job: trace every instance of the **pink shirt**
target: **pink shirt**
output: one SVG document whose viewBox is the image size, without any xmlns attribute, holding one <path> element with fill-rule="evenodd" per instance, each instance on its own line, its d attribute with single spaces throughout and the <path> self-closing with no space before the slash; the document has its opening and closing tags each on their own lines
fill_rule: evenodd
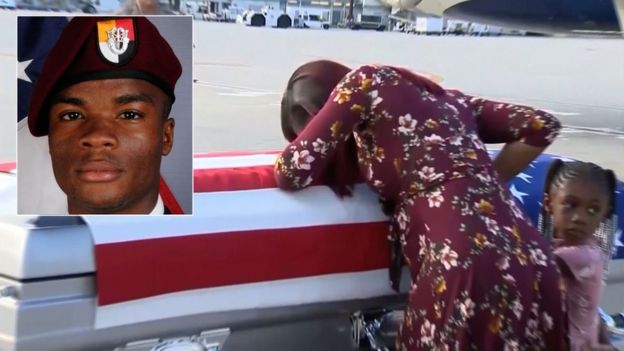
<svg viewBox="0 0 624 351">
<path fill-rule="evenodd" d="M 603 269 L 604 257 L 600 248 L 596 245 L 586 244 L 577 246 L 563 246 L 555 249 L 554 253 L 567 265 L 573 276 L 564 275 L 567 293 L 568 314 L 572 351 L 580 350 L 583 345 L 598 345 L 598 331 L 599 327 L 598 306 L 603 284 Z"/>
</svg>

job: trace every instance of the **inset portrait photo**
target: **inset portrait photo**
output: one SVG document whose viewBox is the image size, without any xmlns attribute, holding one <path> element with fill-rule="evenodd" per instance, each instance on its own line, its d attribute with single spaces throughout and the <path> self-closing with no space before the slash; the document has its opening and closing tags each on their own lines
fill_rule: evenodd
<svg viewBox="0 0 624 351">
<path fill-rule="evenodd" d="M 109 214 L 192 214 L 193 171 L 192 162 L 192 18 L 187 16 L 147 17 L 18 17 L 18 214 L 56 215 Z"/>
</svg>

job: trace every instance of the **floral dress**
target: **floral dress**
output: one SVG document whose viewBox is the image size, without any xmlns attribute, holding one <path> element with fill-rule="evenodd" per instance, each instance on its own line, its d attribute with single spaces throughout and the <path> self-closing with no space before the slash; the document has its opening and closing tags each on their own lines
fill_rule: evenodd
<svg viewBox="0 0 624 351">
<path fill-rule="evenodd" d="M 530 108 L 473 98 L 456 91 L 433 95 L 395 69 L 383 66 L 363 66 L 350 72 L 336 87 L 323 107 L 298 137 L 283 151 L 276 164 L 276 179 L 281 188 L 291 190 L 301 189 L 322 178 L 338 147 L 353 134 L 357 145 L 360 170 L 369 185 L 384 199 L 393 201 L 396 205 L 390 224 L 390 237 L 400 243 L 405 260 L 410 268 L 412 280 L 405 317 L 397 344 L 397 350 L 567 350 L 565 305 L 560 275 L 548 245 L 516 204 L 494 170 L 483 142 L 499 143 L 520 140 L 528 145 L 547 146 L 554 140 L 560 128 L 559 122 L 549 114 Z"/>
</svg>

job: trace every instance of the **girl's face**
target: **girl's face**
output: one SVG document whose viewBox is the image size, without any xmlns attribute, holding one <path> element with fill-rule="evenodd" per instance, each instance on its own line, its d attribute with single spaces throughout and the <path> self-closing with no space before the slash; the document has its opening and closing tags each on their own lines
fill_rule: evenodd
<svg viewBox="0 0 624 351">
<path fill-rule="evenodd" d="M 601 222 L 606 218 L 610 208 L 609 197 L 604 188 L 589 181 L 581 179 L 574 179 L 565 183 L 563 187 L 551 191 L 545 200 L 546 206 L 546 211 L 552 216 L 554 233 L 554 237 L 576 242 L 586 240 L 592 237 L 593 234 Z"/>
</svg>

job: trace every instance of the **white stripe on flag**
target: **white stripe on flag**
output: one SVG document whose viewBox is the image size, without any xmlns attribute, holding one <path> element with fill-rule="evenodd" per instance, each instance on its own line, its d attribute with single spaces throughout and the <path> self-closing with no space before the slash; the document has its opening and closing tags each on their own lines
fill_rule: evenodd
<svg viewBox="0 0 624 351">
<path fill-rule="evenodd" d="M 324 186 L 316 186 L 294 193 L 290 193 L 277 189 L 265 189 L 195 194 L 194 212 L 202 215 L 188 216 L 119 216 L 113 219 L 109 216 L 83 216 L 93 235 L 95 243 L 99 244 L 189 235 L 253 230 L 287 228 L 356 223 L 382 222 L 387 219 L 381 210 L 375 194 L 364 184 L 357 184 L 352 197 L 339 200 L 329 188 Z"/>
<path fill-rule="evenodd" d="M 193 167 L 195 170 L 200 169 L 216 169 L 225 168 L 248 167 L 268 165 L 273 165 L 277 157 L 277 154 L 259 154 L 255 155 L 227 156 L 194 158 L 193 161 Z"/>
<path fill-rule="evenodd" d="M 388 269 L 380 269 L 363 272 L 335 274 L 273 281 L 184 291 L 104 306 L 97 307 L 96 320 L 96 328 L 104 328 L 169 318 L 208 313 L 277 307 L 284 307 L 308 304 L 369 298 L 395 294 L 388 284 Z M 406 277 L 404 272 L 403 282 L 409 281 Z"/>
<path fill-rule="evenodd" d="M 4 216 L 14 216 L 17 212 L 17 182 L 16 175 L 12 174 L 8 174 L 0 172 L 0 198 L 3 201 L 0 201 L 0 213 Z"/>
</svg>

